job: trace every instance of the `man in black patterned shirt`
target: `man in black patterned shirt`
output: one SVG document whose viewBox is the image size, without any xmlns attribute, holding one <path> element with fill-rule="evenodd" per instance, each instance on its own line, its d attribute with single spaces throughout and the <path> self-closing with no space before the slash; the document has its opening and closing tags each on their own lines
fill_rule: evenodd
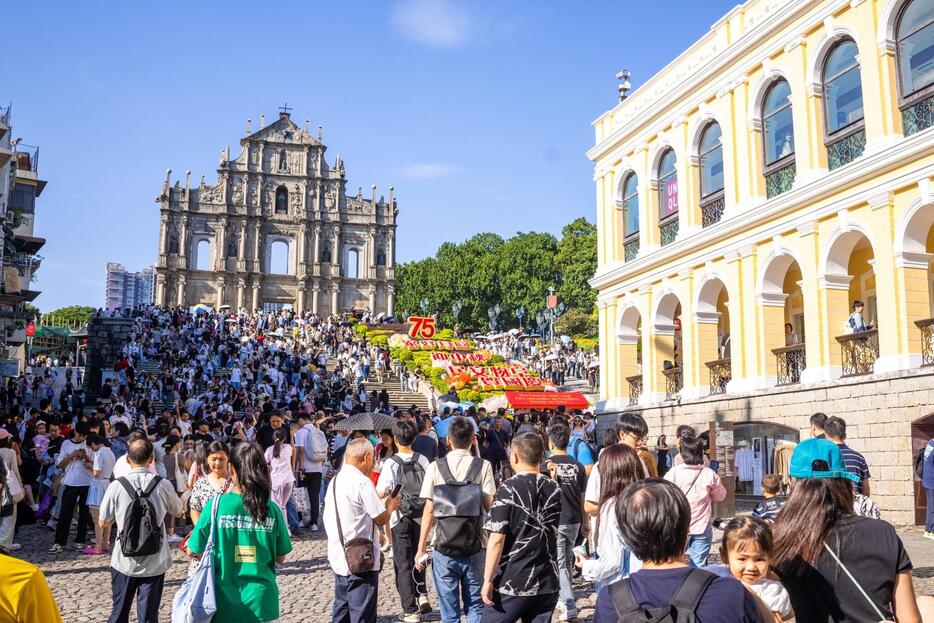
<svg viewBox="0 0 934 623">
<path fill-rule="evenodd" d="M 550 623 L 559 596 L 559 580 L 557 558 L 557 534 L 561 511 L 561 494 L 559 485 L 549 477 L 540 473 L 540 465 L 544 457 L 544 442 L 538 433 L 522 433 L 512 441 L 509 460 L 515 476 L 503 482 L 497 490 L 485 528 L 489 531 L 483 587 L 480 593 L 486 606 L 482 616 L 483 623 L 503 623 L 521 620 L 525 623 Z"/>
</svg>

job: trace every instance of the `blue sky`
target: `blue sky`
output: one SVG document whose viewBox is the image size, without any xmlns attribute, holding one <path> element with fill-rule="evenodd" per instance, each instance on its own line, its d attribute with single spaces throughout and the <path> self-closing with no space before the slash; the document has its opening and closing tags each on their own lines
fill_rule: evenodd
<svg viewBox="0 0 934 623">
<path fill-rule="evenodd" d="M 294 107 L 293 120 L 323 126 L 329 163 L 340 152 L 347 167 L 349 190 L 376 184 L 381 194 L 394 184 L 400 209 L 397 249 L 399 261 L 428 257 L 445 240 L 460 241 L 478 232 L 558 231 L 578 215 L 596 219 L 592 168 L 583 153 L 593 144 L 592 120 L 615 103 L 617 70 L 629 68 L 636 87 L 702 35 L 733 3 L 720 0 L 648 2 L 580 2 L 409 0 L 322 3 L 283 1 L 274 3 L 220 2 L 21 2 L 4 8 L 8 55 L 0 67 L 0 102 L 13 102 L 14 136 L 40 146 L 40 176 L 50 181 L 37 206 L 37 234 L 47 238 L 37 289 L 44 291 L 36 303 L 46 312 L 66 304 L 103 305 L 105 263 L 116 260 L 134 271 L 154 262 L 158 231 L 158 209 L 154 202 L 167 167 L 179 178 L 190 168 L 194 182 L 203 174 L 213 182 L 220 151 L 228 142 L 236 155 L 247 118 L 274 120 L 283 101 Z"/>
</svg>

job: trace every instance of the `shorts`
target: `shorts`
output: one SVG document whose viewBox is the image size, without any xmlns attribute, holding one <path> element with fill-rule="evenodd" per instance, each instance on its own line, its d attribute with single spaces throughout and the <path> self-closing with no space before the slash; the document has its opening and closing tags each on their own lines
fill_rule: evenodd
<svg viewBox="0 0 934 623">
<path fill-rule="evenodd" d="M 97 479 L 92 479 L 89 486 L 87 500 L 87 506 L 92 507 L 100 507 L 102 501 L 105 493 L 110 482 Z"/>
</svg>

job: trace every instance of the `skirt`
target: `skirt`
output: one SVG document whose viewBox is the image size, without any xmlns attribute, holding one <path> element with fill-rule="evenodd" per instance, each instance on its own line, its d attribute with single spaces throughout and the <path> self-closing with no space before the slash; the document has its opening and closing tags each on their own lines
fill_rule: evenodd
<svg viewBox="0 0 934 623">
<path fill-rule="evenodd" d="M 102 501 L 105 493 L 110 483 L 111 482 L 98 479 L 92 479 L 89 486 L 87 500 L 87 505 L 90 507 L 100 507 Z"/>
</svg>

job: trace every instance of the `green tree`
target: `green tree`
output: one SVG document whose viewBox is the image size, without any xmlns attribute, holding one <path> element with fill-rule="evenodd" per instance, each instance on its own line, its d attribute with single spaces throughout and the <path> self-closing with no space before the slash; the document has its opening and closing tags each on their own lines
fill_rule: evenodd
<svg viewBox="0 0 934 623">
<path fill-rule="evenodd" d="M 52 326 L 78 327 L 88 322 L 95 308 L 82 306 L 68 306 L 53 311 L 45 315 L 45 321 Z"/>
<path fill-rule="evenodd" d="M 557 321 L 555 325 L 556 334 L 562 334 L 571 336 L 575 336 L 579 335 L 592 338 L 597 336 L 597 321 L 593 314 L 585 313 L 584 311 L 572 309 L 564 313 Z"/>
<path fill-rule="evenodd" d="M 588 282 L 595 274 L 597 267 L 597 231 L 595 226 L 584 218 L 577 218 L 562 229 L 562 237 L 559 243 L 555 260 L 561 276 L 561 283 L 557 291 L 560 300 L 570 308 L 590 313 L 596 302 L 596 291 L 591 288 Z"/>
</svg>

